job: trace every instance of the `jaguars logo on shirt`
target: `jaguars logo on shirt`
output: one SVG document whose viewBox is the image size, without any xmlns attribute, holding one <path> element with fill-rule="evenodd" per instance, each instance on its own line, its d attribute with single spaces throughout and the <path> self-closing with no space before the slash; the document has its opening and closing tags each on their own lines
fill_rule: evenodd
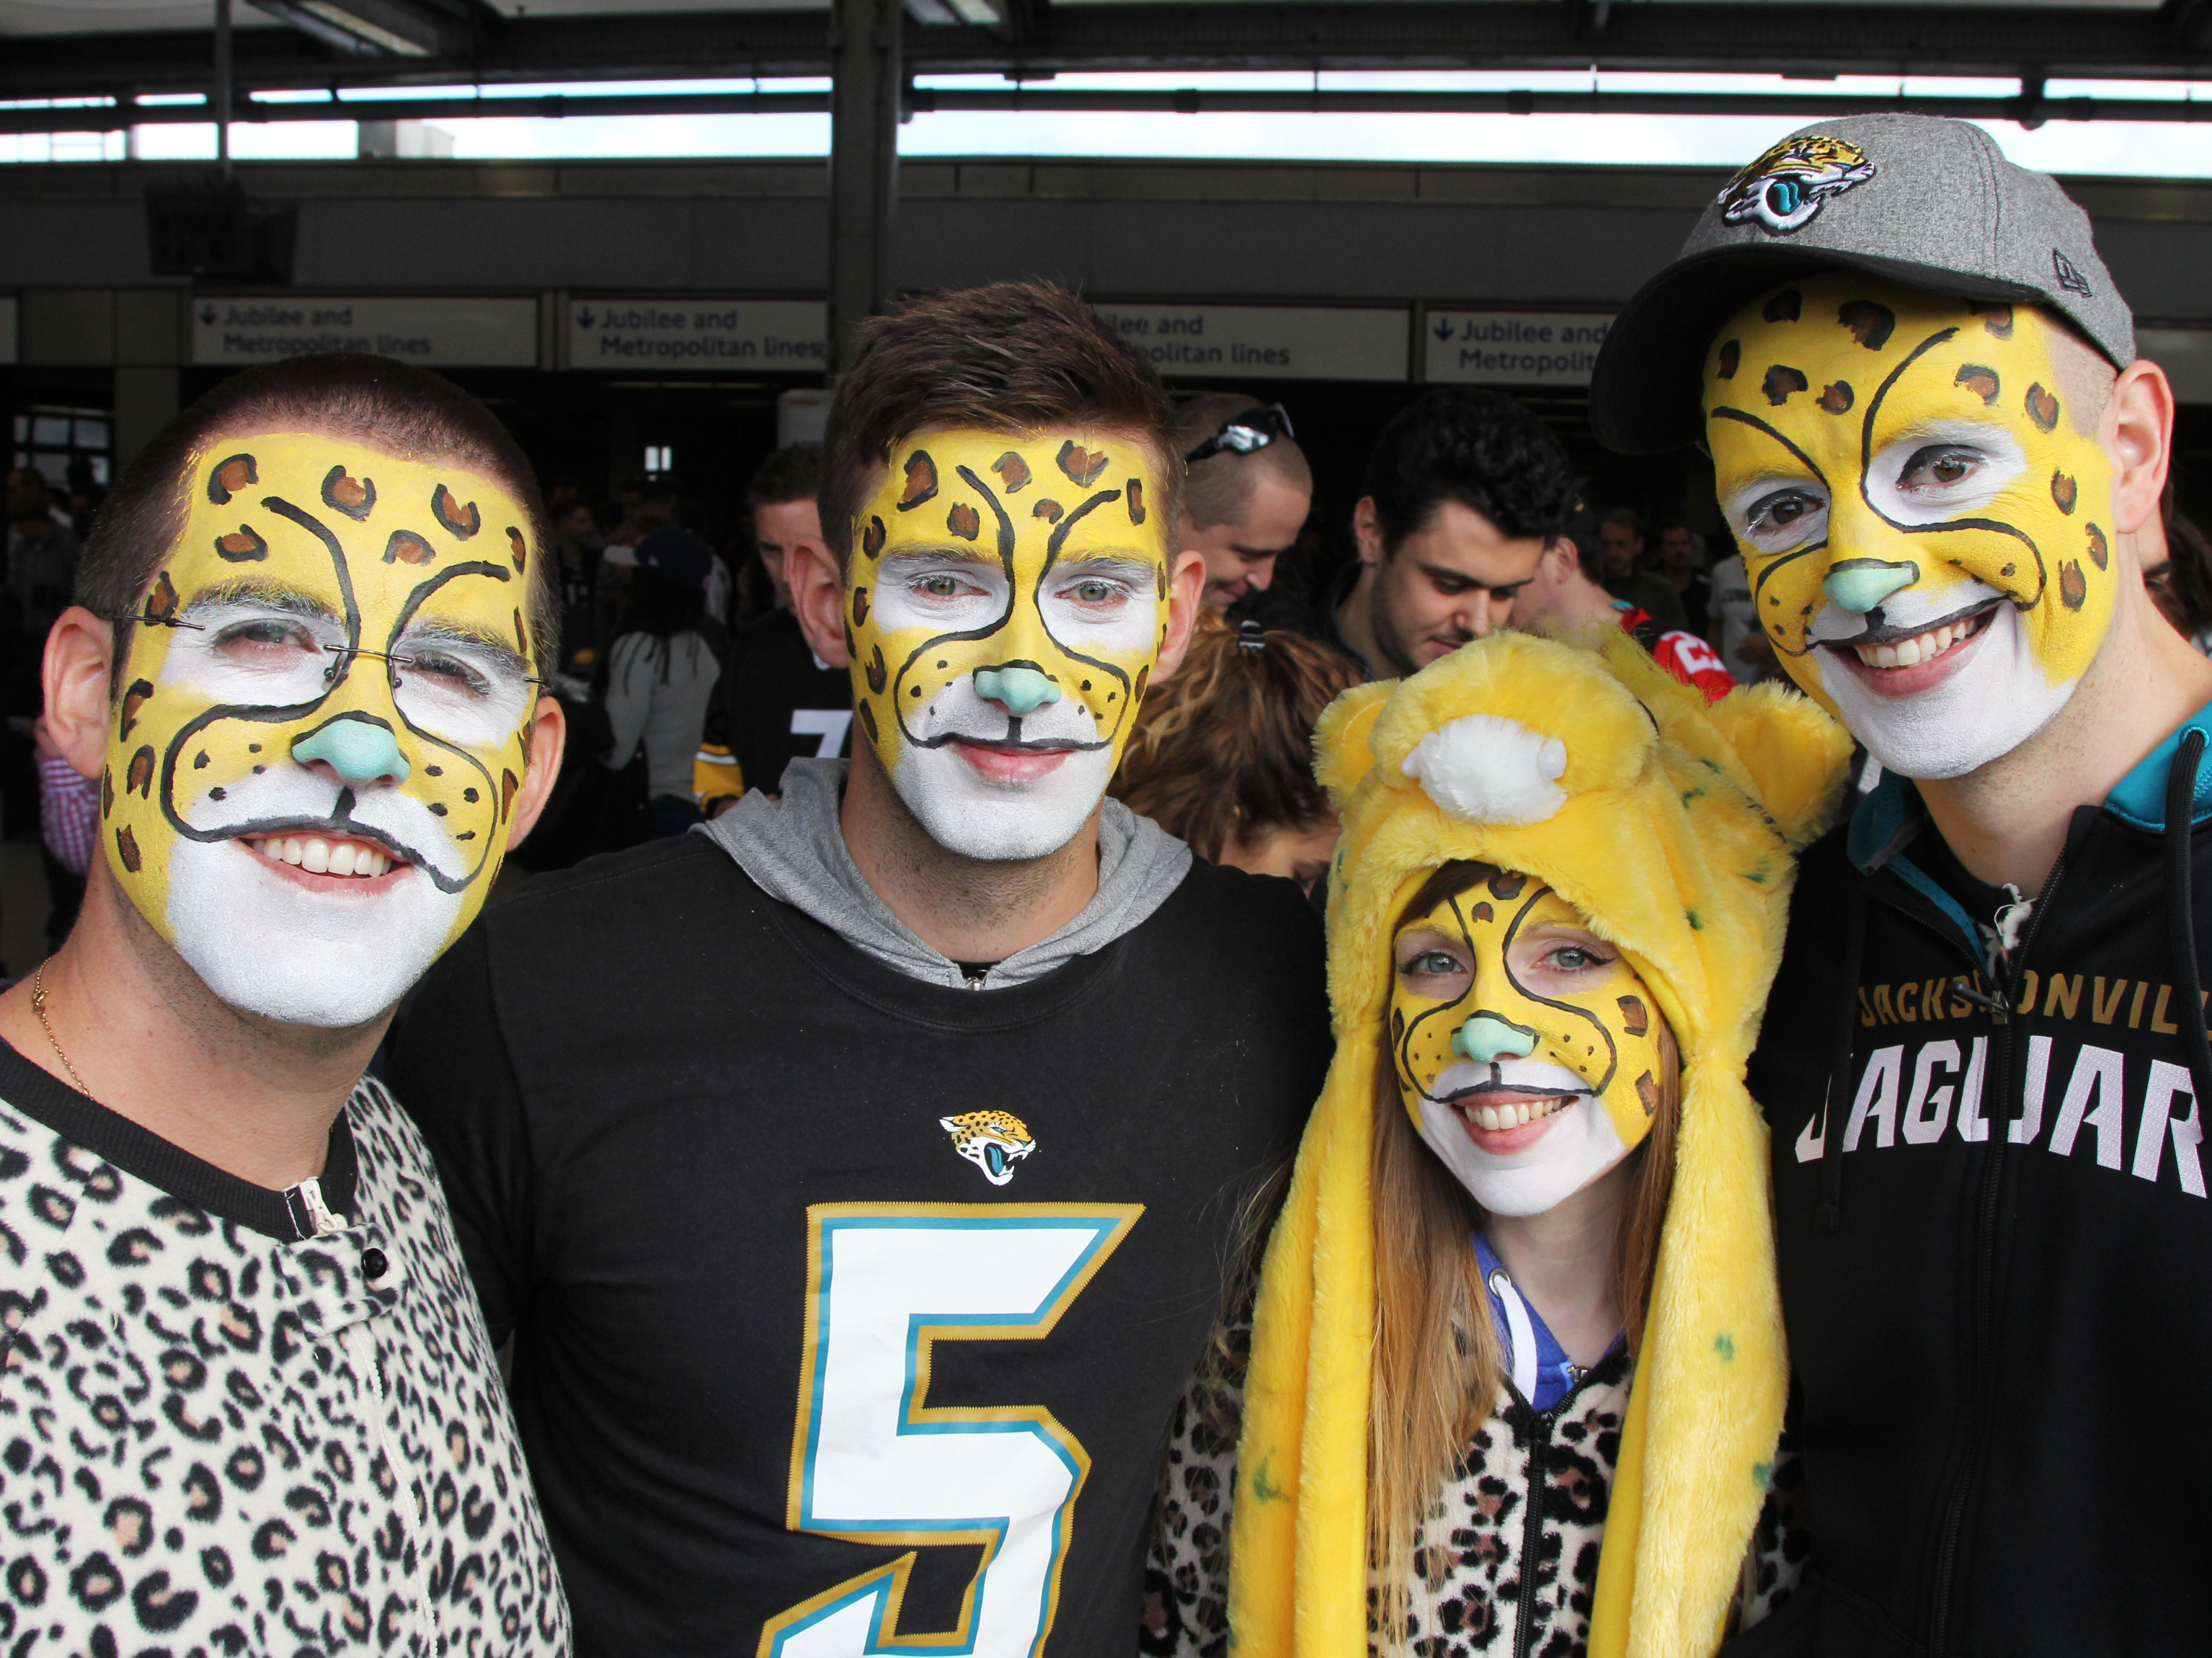
<svg viewBox="0 0 2212 1658">
<path fill-rule="evenodd" d="M 1004 1186 L 1012 1179 L 1013 1163 L 1033 1154 L 1036 1145 L 1024 1121 L 1008 1113 L 994 1111 L 981 1111 L 940 1118 L 940 1127 L 951 1136 L 954 1150 L 962 1157 L 975 1163 L 993 1186 Z"/>
<path fill-rule="evenodd" d="M 1877 170 L 1856 143 L 1818 134 L 1797 137 L 1774 146 L 1736 175 L 1717 199 L 1725 222 L 1735 224 L 1754 219 L 1770 234 L 1790 235 L 1812 222 L 1827 198 L 1873 179 Z"/>
</svg>

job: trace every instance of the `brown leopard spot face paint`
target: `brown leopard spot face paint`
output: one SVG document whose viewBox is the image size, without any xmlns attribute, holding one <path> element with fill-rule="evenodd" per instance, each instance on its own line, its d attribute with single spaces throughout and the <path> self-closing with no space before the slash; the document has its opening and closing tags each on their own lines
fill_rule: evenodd
<svg viewBox="0 0 2212 1658">
<path fill-rule="evenodd" d="M 927 432 L 896 446 L 881 487 L 859 515 L 859 551 L 849 580 L 867 582 L 848 606 L 857 716 L 877 758 L 905 801 L 939 843 L 974 857 L 1037 856 L 1066 844 L 1096 806 L 1127 735 L 1158 653 L 1170 547 L 1145 497 L 1157 489 L 1158 464 L 1141 446 L 1104 434 L 1060 431 L 1026 435 L 960 429 Z M 1056 481 L 1052 496 L 1035 493 L 1039 480 Z"/>
<path fill-rule="evenodd" d="M 1477 883 L 1406 921 L 1393 940 L 1393 987 L 1389 1016 L 1392 1063 L 1401 1100 L 1423 1139 L 1488 1211 L 1516 1214 L 1540 1213 L 1611 1167 L 1648 1135 L 1673 1061 L 1650 1010 L 1650 993 L 1632 964 L 1587 929 L 1584 917 L 1552 890 L 1515 872 L 1477 871 Z"/>
<path fill-rule="evenodd" d="M 122 890 L 155 930 L 227 1003 L 283 1022 L 344 1027 L 382 1012 L 477 912 L 504 855 L 511 797 L 495 780 L 526 773 L 526 733 L 537 696 L 517 604 L 522 582 L 502 544 L 523 538 L 528 512 L 505 486 L 455 466 L 402 460 L 325 434 L 277 433 L 230 438 L 190 464 L 185 522 L 134 610 L 102 779 L 103 845 Z"/>
<path fill-rule="evenodd" d="M 2094 435 L 2091 411 L 2065 408 L 2053 324 L 2033 309 L 1974 304 L 1861 276 L 1832 272 L 1753 299 L 1715 334 L 1705 379 L 1706 434 L 1724 513 L 1745 556 L 1760 622 L 1793 678 L 1850 727 L 1888 768 L 1917 779 L 1957 776 L 2014 747 L 2057 711 L 2100 647 L 2110 626 L 2118 580 L 2099 524 L 2109 525 L 2112 465 Z M 1797 374 L 1812 385 L 1854 386 L 1854 400 L 1796 396 Z M 1746 396 L 1734 362 L 1763 364 L 1762 395 Z"/>
</svg>

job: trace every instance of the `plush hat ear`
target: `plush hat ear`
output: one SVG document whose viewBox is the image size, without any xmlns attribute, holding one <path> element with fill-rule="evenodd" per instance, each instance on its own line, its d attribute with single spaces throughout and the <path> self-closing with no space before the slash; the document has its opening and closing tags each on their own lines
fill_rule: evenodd
<svg viewBox="0 0 2212 1658">
<path fill-rule="evenodd" d="M 1844 729 L 1802 693 L 1775 683 L 1736 689 L 1709 710 L 1709 717 L 1748 772 L 1759 798 L 1785 841 L 1795 849 L 1818 835 L 1830 823 L 1844 778 L 1851 745 Z"/>
<path fill-rule="evenodd" d="M 1358 784 L 1376 763 L 1370 740 L 1375 722 L 1400 683 L 1395 679 L 1361 684 L 1341 693 L 1323 713 L 1315 730 L 1316 774 L 1340 813 L 1346 810 Z"/>
</svg>

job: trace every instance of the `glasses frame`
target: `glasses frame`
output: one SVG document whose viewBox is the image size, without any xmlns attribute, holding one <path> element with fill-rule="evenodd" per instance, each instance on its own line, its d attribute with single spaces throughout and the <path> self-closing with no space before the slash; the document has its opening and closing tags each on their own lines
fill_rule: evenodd
<svg viewBox="0 0 2212 1658">
<path fill-rule="evenodd" d="M 416 666 L 416 658 L 351 646 L 324 645 L 320 648 L 337 658 L 325 670 L 323 676 L 326 683 L 334 684 L 351 657 L 369 657 L 384 660 L 393 668 Z M 174 617 L 140 615 L 101 618 L 114 623 L 134 623 L 196 631 L 208 631 L 207 624 L 194 623 Z M 521 675 L 524 683 L 550 690 L 554 685 L 552 680 L 535 675 Z"/>
</svg>

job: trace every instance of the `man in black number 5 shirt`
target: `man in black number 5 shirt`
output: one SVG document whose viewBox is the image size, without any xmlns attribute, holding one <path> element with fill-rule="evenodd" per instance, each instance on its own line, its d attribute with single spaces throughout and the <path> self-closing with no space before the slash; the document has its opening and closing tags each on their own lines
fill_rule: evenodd
<svg viewBox="0 0 2212 1658">
<path fill-rule="evenodd" d="M 1147 683 L 1179 659 L 1200 601 L 1202 562 L 1173 543 L 1182 470 L 1157 378 L 1073 296 L 1043 285 L 1006 284 L 922 300 L 867 326 L 831 417 L 822 497 L 832 550 L 792 571 L 794 610 L 815 652 L 853 669 L 855 759 L 793 761 L 779 800 L 754 793 L 702 832 L 540 879 L 486 917 L 419 997 L 397 1055 L 400 1084 L 433 1144 L 495 1339 L 514 1335 L 513 1399 L 574 1610 L 579 1652 L 847 1658 L 914 1643 L 996 1658 L 1127 1658 L 1135 1637 L 1147 1515 L 1170 1411 L 1206 1335 L 1243 1200 L 1295 1143 L 1328 1057 L 1320 930 L 1295 887 L 1197 863 L 1182 844 L 1102 796 Z"/>
</svg>

